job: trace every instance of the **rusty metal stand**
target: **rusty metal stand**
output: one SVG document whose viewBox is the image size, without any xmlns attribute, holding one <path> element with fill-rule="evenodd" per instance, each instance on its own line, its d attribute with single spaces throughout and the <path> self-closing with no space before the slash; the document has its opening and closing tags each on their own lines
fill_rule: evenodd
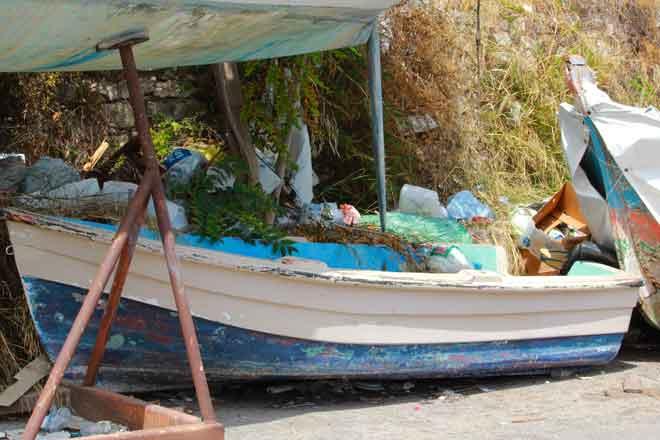
<svg viewBox="0 0 660 440">
<path fill-rule="evenodd" d="M 107 253 L 101 263 L 85 299 L 54 365 L 47 382 L 35 406 L 24 432 L 23 440 L 34 440 L 51 406 L 58 387 L 113 271 L 115 275 L 110 295 L 89 363 L 83 387 L 70 387 L 72 407 L 82 416 L 94 420 L 113 419 L 139 431 L 112 434 L 113 440 L 144 439 L 164 440 L 184 437 L 189 440 L 220 440 L 224 438 L 224 427 L 217 422 L 205 374 L 196 333 L 175 254 L 175 237 L 171 227 L 158 163 L 150 134 L 143 94 L 141 90 L 132 47 L 149 39 L 145 32 L 135 32 L 121 35 L 96 45 L 98 51 L 119 50 L 134 113 L 136 127 L 147 167 L 142 180 L 130 203 Z M 164 253 L 201 414 L 201 419 L 112 393 L 93 388 L 122 292 L 133 256 L 140 227 L 143 222 L 149 196 L 153 197 Z"/>
</svg>

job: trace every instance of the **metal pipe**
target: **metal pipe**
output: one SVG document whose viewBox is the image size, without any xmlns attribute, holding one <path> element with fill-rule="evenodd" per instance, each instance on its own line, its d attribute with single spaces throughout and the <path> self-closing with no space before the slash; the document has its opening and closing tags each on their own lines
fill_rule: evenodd
<svg viewBox="0 0 660 440">
<path fill-rule="evenodd" d="M 384 136 L 383 107 L 382 88 L 382 78 L 380 44 L 380 26 L 377 18 L 373 24 L 370 38 L 368 44 L 368 58 L 369 84 L 371 107 L 371 118 L 375 169 L 377 177 L 378 193 L 378 200 L 381 229 L 384 233 L 386 229 L 387 195 L 386 190 L 385 145 Z"/>
<path fill-rule="evenodd" d="M 23 436 L 23 440 L 34 440 L 39 432 L 42 423 L 52 403 L 59 385 L 93 313 L 118 259 L 128 240 L 131 226 L 135 221 L 139 213 L 141 207 L 145 206 L 151 189 L 152 174 L 147 173 L 144 178 L 145 182 L 141 184 L 129 204 L 126 215 L 123 219 L 106 255 L 100 265 L 78 314 L 55 362 L 46 384 L 43 389 L 28 421 Z"/>
<path fill-rule="evenodd" d="M 98 373 L 105 351 L 106 345 L 110 335 L 110 331 L 117 312 L 123 290 L 133 257 L 141 225 L 144 221 L 144 211 L 147 207 L 142 207 L 143 213 L 141 217 L 132 226 L 127 242 L 122 251 L 115 273 L 110 295 L 104 311 L 94 347 L 87 364 L 87 369 L 84 381 L 84 386 L 91 386 L 95 385 Z"/>
<path fill-rule="evenodd" d="M 175 251 L 175 238 L 172 230 L 163 187 L 161 179 L 153 179 L 152 193 L 168 271 L 174 298 L 177 308 L 182 331 L 201 414 L 204 421 L 210 423 L 215 422 L 216 418 L 204 369 L 197 337 L 191 312 L 186 298 Z M 135 123 L 147 165 L 147 169 L 158 169 L 158 164 L 150 135 L 143 94 L 141 90 L 136 66 L 131 46 L 120 46 L 119 49 L 134 112 Z"/>
</svg>

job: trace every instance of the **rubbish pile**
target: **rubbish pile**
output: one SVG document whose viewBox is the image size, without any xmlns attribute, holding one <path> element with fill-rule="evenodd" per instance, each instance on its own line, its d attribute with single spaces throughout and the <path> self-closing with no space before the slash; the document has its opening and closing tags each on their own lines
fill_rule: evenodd
<svg viewBox="0 0 660 440">
<path fill-rule="evenodd" d="M 251 243 L 258 241 L 273 245 L 273 251 L 286 255 L 296 253 L 296 247 L 287 237 L 303 236 L 306 241 L 385 246 L 402 255 L 407 263 L 401 270 L 437 273 L 454 273 L 464 270 L 491 270 L 506 273 L 508 265 L 502 252 L 479 234 L 496 220 L 493 210 L 468 190 L 461 191 L 448 198 L 445 207 L 436 191 L 408 184 L 401 187 L 397 210 L 385 213 L 386 233 L 380 233 L 380 214 L 362 214 L 349 203 L 312 202 L 315 177 L 311 165 L 308 141 L 302 136 L 298 167 L 282 179 L 275 172 L 276 156 L 260 152 L 261 163 L 258 182 L 254 187 L 241 181 L 240 167 L 230 161 L 210 160 L 198 150 L 174 147 L 161 163 L 161 174 L 168 197 L 167 206 L 174 229 L 182 233 L 191 232 L 212 240 L 233 236 Z M 80 172 L 60 159 L 44 157 L 28 167 L 20 155 L 0 158 L 1 191 L 12 194 L 12 204 L 25 209 L 63 216 L 108 221 L 119 220 L 137 187 L 136 183 L 109 179 L 93 171 L 99 157 Z M 572 186 L 567 184 L 539 210 L 523 207 L 513 208 L 511 223 L 527 275 L 565 275 L 574 261 L 585 258 L 616 267 L 614 254 L 589 241 L 590 233 Z M 147 226 L 155 225 L 155 209 L 151 200 L 147 208 Z M 269 195 L 278 189 L 289 196 L 279 205 Z M 275 214 L 274 225 L 268 225 L 265 219 L 270 211 Z"/>
<path fill-rule="evenodd" d="M 100 421 L 96 422 L 90 421 L 76 415 L 68 407 L 53 407 L 43 421 L 40 432 L 36 438 L 40 440 L 66 440 L 66 439 L 109 434 L 128 431 L 128 427 L 108 421 Z M 20 439 L 24 430 L 17 430 L 6 433 L 9 440 Z"/>
<path fill-rule="evenodd" d="M 517 236 L 517 242 L 523 258 L 526 274 L 531 275 L 566 275 L 575 261 L 586 260 L 603 264 L 613 267 L 618 267 L 616 256 L 613 251 L 590 241 L 591 234 L 574 189 L 571 183 L 567 183 L 537 211 L 531 208 L 519 207 L 513 211 L 511 221 Z"/>
</svg>

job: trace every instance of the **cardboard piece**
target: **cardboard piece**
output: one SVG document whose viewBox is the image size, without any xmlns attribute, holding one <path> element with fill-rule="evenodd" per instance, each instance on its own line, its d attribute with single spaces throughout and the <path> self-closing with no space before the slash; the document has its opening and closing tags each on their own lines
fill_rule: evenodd
<svg viewBox="0 0 660 440">
<path fill-rule="evenodd" d="M 576 192 L 572 184 L 568 181 L 562 187 L 533 218 L 536 227 L 546 233 L 562 225 L 568 226 L 582 233 L 583 237 L 575 238 L 567 238 L 562 242 L 567 251 L 577 244 L 589 238 L 590 232 L 585 217 L 582 213 Z M 534 275 L 551 276 L 560 274 L 560 261 L 566 258 L 567 252 L 563 251 L 557 252 L 553 251 L 549 253 L 555 264 L 544 262 L 524 248 L 521 252 L 527 275 Z"/>
</svg>

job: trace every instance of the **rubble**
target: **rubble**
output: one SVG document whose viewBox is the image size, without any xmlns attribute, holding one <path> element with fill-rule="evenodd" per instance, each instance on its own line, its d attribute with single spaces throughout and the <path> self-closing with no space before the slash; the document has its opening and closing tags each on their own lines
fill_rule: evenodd
<svg viewBox="0 0 660 440">
<path fill-rule="evenodd" d="M 79 172 L 77 170 L 60 159 L 51 158 L 46 156 L 40 159 L 30 167 L 27 170 L 21 186 L 21 192 L 28 194 L 37 192 L 44 193 L 61 187 L 67 184 L 79 181 L 81 180 Z"/>
<path fill-rule="evenodd" d="M 10 191 L 18 189 L 18 188 L 25 178 L 27 170 L 24 159 L 16 156 L 9 156 L 5 158 L 0 158 L 0 191 Z"/>
</svg>

